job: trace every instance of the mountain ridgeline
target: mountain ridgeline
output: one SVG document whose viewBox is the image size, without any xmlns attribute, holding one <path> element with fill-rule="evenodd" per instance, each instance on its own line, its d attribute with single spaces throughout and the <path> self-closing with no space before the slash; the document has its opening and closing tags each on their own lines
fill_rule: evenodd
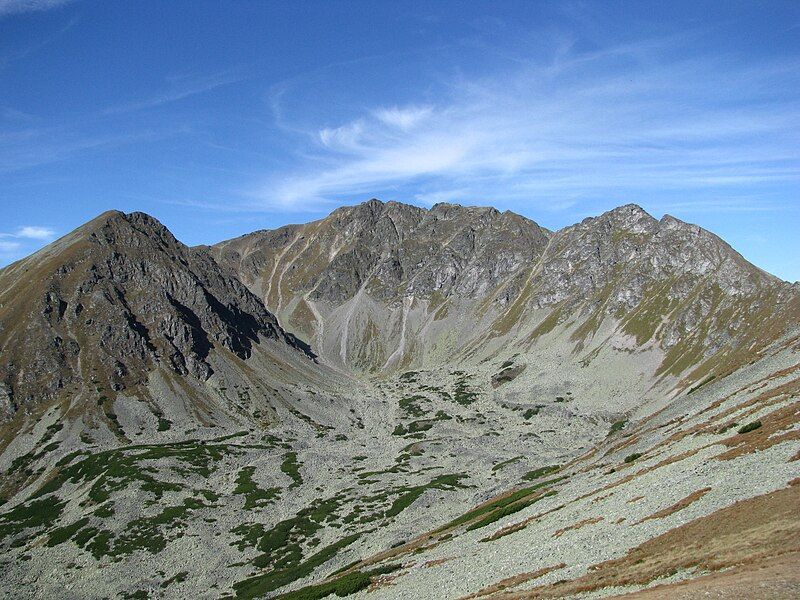
<svg viewBox="0 0 800 600">
<path fill-rule="evenodd" d="M 324 220 L 255 233 L 215 245 L 210 250 L 220 263 L 231 269 L 285 326 L 309 342 L 324 358 L 350 369 L 371 373 L 489 357 L 499 349 L 517 348 L 529 352 L 546 334 L 568 331 L 571 352 L 590 362 L 603 342 L 624 334 L 632 348 L 653 348 L 662 354 L 654 374 L 687 378 L 687 384 L 714 370 L 731 370 L 783 334 L 787 326 L 798 322 L 800 299 L 798 289 L 753 266 L 714 234 L 669 216 L 657 220 L 635 205 L 626 205 L 554 233 L 519 215 L 490 208 L 438 204 L 428 210 L 395 202 L 372 201 L 338 209 Z"/>
<path fill-rule="evenodd" d="M 35 254 L 0 271 L 0 416 L 7 420 L 22 406 L 86 386 L 106 385 L 113 391 L 146 383 L 150 371 L 162 369 L 203 382 L 213 374 L 209 353 L 244 362 L 263 339 L 281 343 L 280 353 L 318 355 L 340 369 L 374 374 L 469 360 L 487 360 L 501 350 L 530 351 L 547 336 L 560 335 L 575 362 L 585 366 L 607 348 L 657 352 L 654 377 L 684 378 L 684 388 L 712 373 L 729 372 L 749 360 L 800 320 L 799 289 L 751 265 L 715 235 L 669 216 L 656 220 L 636 205 L 626 205 L 554 233 L 521 216 L 491 208 L 438 204 L 429 210 L 399 203 L 372 201 L 341 208 L 319 221 L 250 234 L 209 247 L 187 248 L 156 220 L 142 213 L 107 212 Z"/>
<path fill-rule="evenodd" d="M 312 599 L 353 596 L 353 600 L 602 597 L 695 579 L 746 577 L 732 598 L 798 597 L 800 562 L 800 289 L 751 265 L 717 236 L 667 215 L 658 220 L 631 204 L 554 232 L 509 211 L 444 204 L 423 208 L 372 199 L 310 223 L 254 233 L 211 246 L 187 247 L 150 215 L 109 211 L 0 273 L 0 597 Z"/>
</svg>

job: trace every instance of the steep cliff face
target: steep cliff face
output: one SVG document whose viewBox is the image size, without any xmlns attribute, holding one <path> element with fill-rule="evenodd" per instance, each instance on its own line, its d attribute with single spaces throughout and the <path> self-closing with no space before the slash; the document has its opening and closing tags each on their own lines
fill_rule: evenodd
<svg viewBox="0 0 800 600">
<path fill-rule="evenodd" d="M 250 356 L 254 345 L 269 339 L 285 344 L 287 352 L 311 354 L 304 344 L 282 330 L 276 320 L 236 277 L 219 267 L 207 251 L 185 247 L 159 222 L 143 213 L 107 212 L 37 253 L 0 271 L 0 381 L 3 387 L 1 410 L 3 418 L 42 399 L 87 388 L 106 387 L 116 391 L 145 382 L 148 372 L 159 366 L 199 381 L 206 381 L 213 372 L 208 355 L 220 348 L 243 360 Z"/>
<path fill-rule="evenodd" d="M 677 376 L 698 369 L 709 371 L 712 356 L 717 365 L 744 360 L 742 350 L 755 351 L 785 332 L 785 323 L 800 316 L 798 293 L 789 285 L 751 265 L 717 236 L 667 215 L 658 221 L 636 205 L 627 205 L 554 233 L 521 216 L 492 209 L 440 204 L 429 210 L 397 203 L 372 200 L 357 206 L 340 208 L 321 221 L 256 233 L 218 244 L 211 249 L 220 262 L 231 267 L 288 329 L 298 332 L 330 360 L 358 370 L 373 371 L 446 362 L 454 356 L 481 358 L 503 345 L 527 348 L 557 328 L 570 329 L 571 351 L 579 353 L 610 331 L 633 338 L 633 347 L 653 346 L 665 354 L 657 373 Z"/>
</svg>

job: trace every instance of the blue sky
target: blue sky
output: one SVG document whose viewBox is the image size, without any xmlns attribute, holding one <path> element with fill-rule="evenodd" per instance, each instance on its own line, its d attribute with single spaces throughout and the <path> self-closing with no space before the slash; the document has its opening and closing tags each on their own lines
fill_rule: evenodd
<svg viewBox="0 0 800 600">
<path fill-rule="evenodd" d="M 107 209 L 143 210 L 157 217 L 187 244 L 211 243 L 257 229 L 319 218 L 337 206 L 376 197 L 427 206 L 439 201 L 490 205 L 519 212 L 553 230 L 628 202 L 638 203 L 658 218 L 666 212 L 714 231 L 759 266 L 793 282 L 800 273 L 800 2 L 269 2 L 0 0 L 0 265 L 18 259 Z"/>
</svg>

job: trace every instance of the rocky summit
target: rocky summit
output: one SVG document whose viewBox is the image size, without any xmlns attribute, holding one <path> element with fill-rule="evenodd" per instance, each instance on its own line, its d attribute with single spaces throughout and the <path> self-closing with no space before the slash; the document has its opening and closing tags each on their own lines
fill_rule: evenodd
<svg viewBox="0 0 800 600">
<path fill-rule="evenodd" d="M 211 246 L 187 247 L 148 214 L 107 212 L 38 252 L 0 271 L 0 594 L 9 598 L 362 598 L 477 599 L 548 598 L 794 598 L 800 591 L 800 288 L 756 268 L 716 235 L 667 215 L 659 220 L 630 204 L 554 232 L 511 212 L 441 203 L 429 208 L 372 200 L 338 209 L 319 221 L 260 231 Z"/>
</svg>

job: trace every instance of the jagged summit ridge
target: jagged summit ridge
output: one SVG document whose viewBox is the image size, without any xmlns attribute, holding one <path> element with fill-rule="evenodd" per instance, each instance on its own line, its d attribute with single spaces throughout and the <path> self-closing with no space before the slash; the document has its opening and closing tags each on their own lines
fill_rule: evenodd
<svg viewBox="0 0 800 600">
<path fill-rule="evenodd" d="M 322 220 L 244 236 L 212 247 L 215 256 L 239 275 L 289 329 L 312 341 L 322 354 L 349 367 L 372 371 L 421 364 L 466 352 L 471 355 L 488 340 L 527 347 L 556 326 L 570 324 L 578 352 L 602 329 L 617 328 L 643 345 L 651 340 L 666 353 L 692 338 L 688 361 L 666 358 L 663 369 L 677 375 L 727 345 L 730 352 L 743 345 L 758 345 L 753 332 L 764 327 L 775 335 L 774 318 L 763 309 L 771 304 L 790 321 L 797 310 L 797 294 L 785 283 L 755 267 L 714 234 L 670 216 L 656 219 L 636 204 L 628 204 L 554 232 L 512 212 L 442 203 L 429 209 L 373 199 L 358 205 L 341 207 Z"/>
</svg>

